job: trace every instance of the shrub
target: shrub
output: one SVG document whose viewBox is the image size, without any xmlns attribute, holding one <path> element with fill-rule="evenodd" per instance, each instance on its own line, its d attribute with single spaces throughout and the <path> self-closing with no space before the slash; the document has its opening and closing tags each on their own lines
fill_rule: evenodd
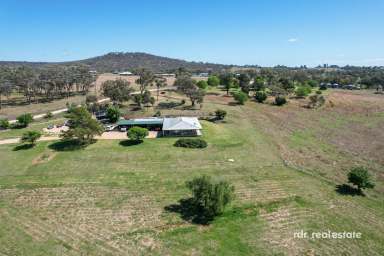
<svg viewBox="0 0 384 256">
<path fill-rule="evenodd" d="M 208 85 L 216 87 L 217 86 L 220 84 L 220 79 L 216 76 L 210 76 L 208 79 L 207 84 L 208 82 Z"/>
<path fill-rule="evenodd" d="M 201 218 L 207 221 L 213 220 L 217 216 L 221 215 L 224 211 L 226 206 L 233 200 L 234 196 L 234 187 L 225 181 L 213 181 L 210 176 L 203 176 L 192 179 L 194 180 L 186 182 L 186 186 L 192 193 L 192 199 L 191 201 L 195 209 L 199 214 Z"/>
<path fill-rule="evenodd" d="M 154 117 L 161 117 L 161 111 L 157 110 L 159 111 L 155 111 L 157 112 L 154 114 Z"/>
<path fill-rule="evenodd" d="M 52 112 L 49 112 L 49 111 L 45 114 L 44 118 L 48 119 L 53 117 L 53 116 Z"/>
<path fill-rule="evenodd" d="M 207 147 L 207 145 L 206 141 L 203 140 L 198 138 L 181 138 L 183 139 L 179 139 L 175 142 L 174 146 L 178 147 L 193 148 L 203 148 Z"/>
<path fill-rule="evenodd" d="M 317 90 L 316 93 L 317 94 L 319 95 L 323 93 L 322 92 L 321 90 Z"/>
<path fill-rule="evenodd" d="M 209 86 L 208 85 L 207 81 L 203 80 L 199 80 L 201 81 L 198 81 L 196 85 L 201 89 L 205 89 Z"/>
<path fill-rule="evenodd" d="M 281 106 L 287 103 L 287 101 L 285 97 L 283 96 L 276 96 L 275 99 L 275 103 L 277 106 Z"/>
<path fill-rule="evenodd" d="M 241 105 L 245 105 L 244 104 L 248 99 L 248 95 L 245 93 L 241 91 L 238 91 L 233 93 L 233 96 L 236 102 Z"/>
<path fill-rule="evenodd" d="M 262 103 L 267 99 L 267 94 L 263 91 L 257 91 L 255 95 L 255 99 L 257 102 Z"/>
<path fill-rule="evenodd" d="M 298 97 L 305 97 L 312 91 L 311 87 L 307 86 L 300 86 L 298 87 L 297 87 L 295 91 L 295 95 Z"/>
<path fill-rule="evenodd" d="M 9 123 L 8 119 L 0 119 L 0 128 L 4 129 L 8 129 L 10 127 L 10 123 Z"/>
<path fill-rule="evenodd" d="M 106 115 L 109 120 L 109 121 L 113 123 L 118 121 L 121 115 L 121 113 L 118 107 L 112 106 L 110 106 L 107 108 Z"/>
<path fill-rule="evenodd" d="M 130 128 L 127 133 L 128 138 L 134 141 L 142 141 L 147 135 L 148 137 L 148 129 L 140 127 L 135 126 L 135 127 Z"/>
<path fill-rule="evenodd" d="M 21 142 L 24 143 L 29 143 L 33 145 L 35 145 L 35 142 L 41 137 L 41 133 L 38 131 L 28 131 L 24 133 L 23 134 L 21 138 Z"/>
<path fill-rule="evenodd" d="M 324 96 L 319 94 L 314 94 L 316 95 L 311 95 L 309 98 L 308 108 L 317 108 L 322 106 L 323 104 L 324 106 L 325 100 Z"/>
<path fill-rule="evenodd" d="M 24 114 L 23 114 L 17 117 L 17 121 L 19 126 L 22 127 L 27 127 L 33 120 L 33 118 L 31 114 L 27 113 L 26 113 Z"/>
<path fill-rule="evenodd" d="M 372 180 L 371 176 L 368 171 L 365 167 L 353 167 L 348 174 L 348 182 L 353 184 L 353 185 L 357 186 L 359 191 L 361 191 L 361 189 L 369 188 L 373 188 L 375 185 Z"/>
<path fill-rule="evenodd" d="M 215 115 L 218 120 L 223 120 L 225 117 L 227 113 L 225 110 L 223 110 L 219 109 L 215 111 Z"/>
</svg>

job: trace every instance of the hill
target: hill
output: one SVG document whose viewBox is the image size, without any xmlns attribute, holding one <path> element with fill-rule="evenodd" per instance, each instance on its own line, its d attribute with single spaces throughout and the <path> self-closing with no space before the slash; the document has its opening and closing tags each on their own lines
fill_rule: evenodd
<svg viewBox="0 0 384 256">
<path fill-rule="evenodd" d="M 216 71 L 226 68 L 233 67 L 228 65 L 199 62 L 192 62 L 179 59 L 168 58 L 145 53 L 135 52 L 134 53 L 128 52 L 127 53 L 121 52 L 113 52 L 104 55 L 82 60 L 66 62 L 29 62 L 7 61 L 0 61 L 0 65 L 14 66 L 25 65 L 35 67 L 40 67 L 46 65 L 58 64 L 59 65 L 66 65 L 83 64 L 88 65 L 91 69 L 95 69 L 99 72 L 108 72 L 128 70 L 139 68 L 144 68 L 149 69 L 155 72 L 164 72 L 176 70 L 181 67 L 194 71 L 200 71 L 202 72 L 211 70 Z"/>
</svg>

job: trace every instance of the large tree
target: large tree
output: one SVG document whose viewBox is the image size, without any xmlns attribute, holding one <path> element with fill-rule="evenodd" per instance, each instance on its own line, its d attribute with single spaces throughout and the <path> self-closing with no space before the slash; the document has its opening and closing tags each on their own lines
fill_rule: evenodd
<svg viewBox="0 0 384 256">
<path fill-rule="evenodd" d="M 81 144 L 86 144 L 90 143 L 93 139 L 95 135 L 101 135 L 103 131 L 102 127 L 97 120 L 93 119 L 91 115 L 85 107 L 78 107 L 73 109 L 66 117 L 69 119 L 69 129 L 62 134 L 62 137 L 64 140 L 73 139 L 77 140 Z"/>
<path fill-rule="evenodd" d="M 151 71 L 144 69 L 140 69 L 136 71 L 136 73 L 139 77 L 136 81 L 136 82 L 139 86 L 140 95 L 142 95 L 143 96 L 148 87 L 152 86 L 155 81 L 155 77 L 153 73 Z"/>
<path fill-rule="evenodd" d="M 125 101 L 127 101 L 131 98 L 131 94 L 133 90 L 130 86 L 130 82 L 127 81 L 122 79 L 118 79 L 116 80 L 108 80 L 102 83 L 101 90 L 102 88 L 102 94 L 105 96 L 110 98 L 111 100 L 120 104 Z"/>
<path fill-rule="evenodd" d="M 166 80 L 165 78 L 159 77 L 155 79 L 155 84 L 157 88 L 157 102 L 159 99 L 159 94 L 160 88 L 165 87 L 167 85 Z"/>
<path fill-rule="evenodd" d="M 192 107 L 193 106 L 195 106 L 195 103 L 202 103 L 205 95 L 205 91 L 197 87 L 196 83 L 194 80 L 187 76 L 183 76 L 178 78 L 177 78 L 174 84 L 177 88 L 178 90 L 184 94 L 190 99 Z"/>
</svg>

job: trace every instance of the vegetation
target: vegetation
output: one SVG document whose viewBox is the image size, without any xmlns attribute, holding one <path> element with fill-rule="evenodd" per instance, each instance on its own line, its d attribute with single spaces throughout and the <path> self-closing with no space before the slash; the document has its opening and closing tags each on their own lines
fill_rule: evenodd
<svg viewBox="0 0 384 256">
<path fill-rule="evenodd" d="M 300 85 L 302 86 L 298 86 L 295 90 L 295 95 L 298 97 L 305 97 L 309 94 L 310 94 L 312 90 L 311 88 L 312 87 L 306 86 Z"/>
<path fill-rule="evenodd" d="M 281 106 L 287 103 L 287 101 L 285 97 L 283 96 L 276 96 L 275 99 L 275 105 L 280 106 Z"/>
<path fill-rule="evenodd" d="M 207 143 L 203 139 L 197 138 L 180 138 L 182 139 L 178 139 L 174 144 L 174 146 L 178 147 L 193 148 L 205 148 L 207 147 Z"/>
<path fill-rule="evenodd" d="M 53 116 L 52 112 L 48 111 L 44 116 L 45 119 L 48 119 L 53 117 Z"/>
<path fill-rule="evenodd" d="M 33 131 L 28 131 L 24 133 L 23 134 L 21 138 L 21 142 L 24 143 L 29 143 L 34 146 L 36 142 L 41 136 L 42 135 L 39 131 L 35 131 L 31 130 Z"/>
<path fill-rule="evenodd" d="M 196 85 L 201 89 L 205 90 L 208 86 L 208 85 L 207 81 L 203 80 L 201 80 L 197 82 Z"/>
<path fill-rule="evenodd" d="M 67 131 L 63 132 L 62 136 L 63 140 L 72 140 L 76 141 L 79 145 L 87 145 L 93 141 L 94 136 L 102 134 L 103 130 L 102 126 L 98 122 L 97 120 L 93 119 L 91 115 L 84 106 L 75 108 L 66 116 L 69 120 L 69 128 Z"/>
<path fill-rule="evenodd" d="M 191 203 L 198 213 L 201 219 L 200 221 L 204 223 L 211 221 L 217 216 L 223 214 L 226 206 L 233 200 L 234 196 L 234 187 L 225 181 L 215 181 L 209 176 L 203 176 L 195 178 L 185 183 L 192 193 L 192 198 Z"/>
<path fill-rule="evenodd" d="M 177 78 L 174 84 L 177 87 L 178 91 L 182 92 L 184 94 L 190 99 L 192 107 L 193 105 L 194 107 L 196 102 L 200 104 L 203 103 L 204 98 L 205 94 L 204 90 L 200 89 L 195 83 L 189 76 L 182 76 Z"/>
<path fill-rule="evenodd" d="M 160 88 L 165 87 L 167 85 L 166 80 L 165 78 L 157 78 L 155 79 L 155 83 L 157 90 L 157 102 L 159 99 Z"/>
<path fill-rule="evenodd" d="M 148 129 L 140 127 L 135 127 L 137 126 L 130 128 L 127 133 L 128 138 L 133 141 L 139 141 L 137 142 L 143 141 L 144 138 L 149 135 Z"/>
<path fill-rule="evenodd" d="M 360 191 L 363 189 L 370 188 L 374 188 L 375 185 L 369 172 L 365 167 L 353 167 L 348 174 L 348 182 L 353 184 L 353 185 L 357 186 L 358 190 Z"/>
<path fill-rule="evenodd" d="M 114 123 L 118 121 L 121 115 L 121 113 L 118 107 L 116 106 L 109 106 L 106 111 L 106 115 L 107 117 L 111 123 Z"/>
<path fill-rule="evenodd" d="M 235 91 L 237 92 L 233 92 L 233 97 L 238 104 L 242 105 L 246 104 L 245 103 L 248 99 L 248 95 L 245 93 L 241 91 Z"/>
<path fill-rule="evenodd" d="M 220 84 L 220 80 L 217 76 L 211 75 L 210 77 L 209 75 L 207 82 L 209 86 L 216 87 Z"/>
<path fill-rule="evenodd" d="M 31 114 L 30 113 L 27 113 L 23 114 L 17 117 L 17 125 L 20 127 L 27 127 L 33 120 L 33 118 Z"/>
<path fill-rule="evenodd" d="M 4 129 L 8 129 L 10 127 L 10 123 L 9 123 L 8 119 L 0 119 L 0 128 Z"/>
<path fill-rule="evenodd" d="M 319 94 L 314 94 L 316 95 L 311 95 L 309 98 L 308 108 L 318 108 L 324 105 L 325 103 L 325 97 L 323 95 Z"/>
<path fill-rule="evenodd" d="M 128 101 L 131 97 L 131 92 L 132 94 L 133 90 L 130 86 L 130 83 L 127 81 L 122 79 L 118 79 L 116 80 L 108 80 L 104 82 L 101 86 L 102 92 L 103 95 L 110 98 L 113 102 L 116 102 L 120 104 L 124 102 L 124 101 Z"/>
<path fill-rule="evenodd" d="M 267 94 L 263 91 L 257 91 L 255 94 L 255 100 L 260 103 L 263 103 L 267 98 Z"/>
<path fill-rule="evenodd" d="M 215 111 L 215 116 L 217 120 L 224 120 L 224 119 L 227 114 L 227 112 L 225 110 L 219 109 Z"/>
</svg>

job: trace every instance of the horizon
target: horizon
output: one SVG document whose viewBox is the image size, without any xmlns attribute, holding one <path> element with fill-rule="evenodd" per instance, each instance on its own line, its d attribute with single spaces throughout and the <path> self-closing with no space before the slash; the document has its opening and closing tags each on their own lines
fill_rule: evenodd
<svg viewBox="0 0 384 256">
<path fill-rule="evenodd" d="M 384 8 L 384 3 L 379 1 L 331 1 L 311 2 L 300 0 L 287 2 L 283 1 L 246 1 L 228 2 L 212 1 L 208 3 L 197 1 L 190 3 L 179 3 L 169 0 L 160 2 L 146 1 L 139 3 L 127 3 L 115 0 L 113 5 L 104 1 L 94 1 L 91 6 L 84 2 L 69 1 L 52 3 L 48 1 L 29 2 L 25 1 L 14 2 L 5 0 L 0 15 L 0 31 L 7 36 L 0 43 L 0 61 L 61 62 L 81 60 L 104 55 L 111 52 L 140 52 L 165 57 L 191 61 L 241 66 L 250 65 L 269 67 L 280 65 L 292 67 L 306 66 L 313 67 L 324 64 L 343 66 L 384 66 L 384 36 L 379 33 L 384 24 L 380 16 Z"/>
</svg>

